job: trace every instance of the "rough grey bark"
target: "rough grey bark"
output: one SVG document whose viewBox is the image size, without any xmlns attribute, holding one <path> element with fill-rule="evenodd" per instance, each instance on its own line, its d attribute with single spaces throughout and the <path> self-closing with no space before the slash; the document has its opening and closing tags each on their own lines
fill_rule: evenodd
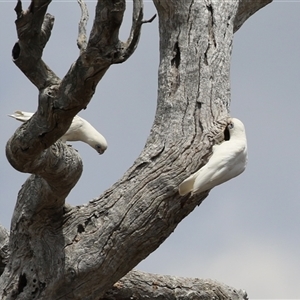
<svg viewBox="0 0 300 300">
<path fill-rule="evenodd" d="M 78 152 L 56 140 L 66 132 L 74 115 L 87 106 L 93 95 L 96 86 L 112 63 L 122 63 L 131 56 L 137 45 L 143 20 L 142 0 L 134 0 L 132 29 L 127 42 L 120 42 L 118 35 L 125 8 L 125 0 L 101 0 L 96 4 L 96 15 L 90 37 L 86 37 L 84 28 L 87 16 L 83 1 L 79 1 L 83 15 L 81 19 L 78 40 L 80 55 L 62 80 L 42 61 L 42 53 L 50 36 L 54 18 L 46 13 L 50 0 L 32 0 L 28 10 L 23 11 L 20 0 L 16 7 L 18 40 L 13 49 L 13 61 L 39 90 L 39 101 L 38 110 L 31 120 L 23 124 L 8 141 L 6 149 L 7 158 L 13 167 L 20 171 L 32 174 L 20 190 L 12 221 L 7 253 L 6 267 L 0 278 L 0 299 L 98 299 L 129 271 L 158 247 L 174 230 L 179 222 L 204 200 L 208 192 L 193 196 L 179 197 L 178 184 L 207 161 L 213 144 L 221 140 L 229 117 L 230 93 L 229 73 L 233 34 L 251 14 L 272 0 L 253 1 L 237 0 L 220 2 L 215 0 L 196 1 L 192 0 L 153 0 L 159 15 L 160 53 L 157 111 L 152 129 L 142 153 L 121 179 L 97 199 L 78 207 L 65 206 L 65 198 L 76 183 L 82 171 L 82 165 Z M 135 279 L 143 290 L 148 275 L 141 274 Z M 123 278 L 123 285 L 131 284 L 134 272 Z M 224 300 L 233 297 L 228 288 Z M 181 279 L 176 279 L 182 287 L 186 285 Z M 186 297 L 193 299 L 194 295 L 187 292 Z M 236 293 L 238 299 L 243 299 L 244 295 Z M 200 284 L 197 293 L 202 293 Z"/>
<path fill-rule="evenodd" d="M 183 278 L 171 276 L 151 274 L 146 273 L 134 270 L 117 282 L 104 296 L 102 300 L 148 299 L 167 300 L 176 300 L 195 299 L 200 300 L 223 299 L 229 299 L 234 300 L 243 299 L 247 300 L 247 293 L 243 290 L 236 290 L 224 284 L 209 279 L 187 278 Z"/>
<path fill-rule="evenodd" d="M 8 257 L 8 247 L 9 235 L 6 229 L 0 224 L 0 276 L 3 272 L 6 264 L 6 261 Z"/>
</svg>

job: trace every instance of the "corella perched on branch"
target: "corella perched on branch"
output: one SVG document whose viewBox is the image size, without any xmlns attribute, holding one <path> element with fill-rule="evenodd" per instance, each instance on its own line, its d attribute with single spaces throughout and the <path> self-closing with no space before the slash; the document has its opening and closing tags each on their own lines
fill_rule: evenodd
<svg viewBox="0 0 300 300">
<path fill-rule="evenodd" d="M 100 154 L 103 154 L 107 148 L 107 141 L 89 122 L 82 118 L 77 115 L 73 119 L 73 120 L 67 132 L 59 139 L 63 142 L 70 141 L 81 141 L 88 144 L 93 148 Z M 11 115 L 9 116 L 23 122 L 25 122 L 30 119 L 34 114 L 30 112 L 16 111 Z"/>
<path fill-rule="evenodd" d="M 190 176 L 179 185 L 179 191 L 180 195 L 185 195 L 190 192 L 193 194 L 204 192 L 237 176 L 244 171 L 247 163 L 247 144 L 245 130 L 243 123 L 239 120 L 235 118 L 231 118 L 227 127 L 229 134 L 229 138 L 218 145 L 213 145 L 213 153 L 206 165 L 205 165 L 195 173 Z"/>
</svg>

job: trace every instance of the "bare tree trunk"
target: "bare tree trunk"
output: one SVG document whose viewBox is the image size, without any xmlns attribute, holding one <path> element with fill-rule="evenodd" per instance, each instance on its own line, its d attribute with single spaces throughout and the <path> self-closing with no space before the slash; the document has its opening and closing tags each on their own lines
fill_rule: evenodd
<svg viewBox="0 0 300 300">
<path fill-rule="evenodd" d="M 253 1 L 243 0 L 221 1 L 207 0 L 200 1 L 188 0 L 153 0 L 159 14 L 160 54 L 157 112 L 151 132 L 143 151 L 121 180 L 116 183 L 96 200 L 80 207 L 68 207 L 64 205 L 66 197 L 81 175 L 82 163 L 76 151 L 57 140 L 68 128 L 74 116 L 90 102 L 97 84 L 111 64 L 123 62 L 133 53 L 137 45 L 143 17 L 141 0 L 134 0 L 133 21 L 131 35 L 125 43 L 120 41 L 118 35 L 125 8 L 125 0 L 102 0 L 97 3 L 94 25 L 89 40 L 85 35 L 86 10 L 84 4 L 80 1 L 83 13 L 78 40 L 80 55 L 62 80 L 42 60 L 42 52 L 50 36 L 54 18 L 46 13 L 50 0 L 32 1 L 28 11 L 23 11 L 19 0 L 16 9 L 18 18 L 16 22 L 19 40 L 13 48 L 14 62 L 39 89 L 39 103 L 38 110 L 31 120 L 21 126 L 7 143 L 7 158 L 18 171 L 32 173 L 20 190 L 11 225 L 10 238 L 3 238 L 4 247 L 8 244 L 8 250 L 0 253 L 2 259 L 9 253 L 7 260 L 0 260 L 7 265 L 0 279 L 0 299 L 100 299 L 132 299 L 134 291 L 141 294 L 137 299 L 160 293 L 160 299 L 192 299 L 196 294 L 207 293 L 201 299 L 205 299 L 225 293 L 224 299 L 244 299 L 246 294 L 202 281 L 192 286 L 187 285 L 188 280 L 160 277 L 155 290 L 143 293 L 136 291 L 146 286 L 145 281 L 157 282 L 158 278 L 146 274 L 131 272 L 104 295 L 115 283 L 158 247 L 174 230 L 179 222 L 204 200 L 208 192 L 195 196 L 178 196 L 178 184 L 206 163 L 213 144 L 221 139 L 229 117 L 230 93 L 229 73 L 233 34 L 251 14 L 272 0 Z M 181 286 L 182 296 L 176 289 Z M 168 281 L 171 288 L 164 288 Z"/>
</svg>

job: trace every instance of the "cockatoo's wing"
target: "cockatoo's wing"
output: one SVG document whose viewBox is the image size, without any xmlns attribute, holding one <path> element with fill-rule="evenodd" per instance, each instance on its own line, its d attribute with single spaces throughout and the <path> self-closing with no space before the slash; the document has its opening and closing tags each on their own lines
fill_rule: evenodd
<svg viewBox="0 0 300 300">
<path fill-rule="evenodd" d="M 240 147 L 233 147 L 229 141 L 226 141 L 219 145 L 216 149 L 208 163 L 204 167 L 200 169 L 198 174 L 195 180 L 192 192 L 195 193 L 200 193 L 207 190 L 212 188 L 229 180 L 237 176 L 244 171 L 246 164 L 246 157 L 244 154 L 244 148 Z"/>
<path fill-rule="evenodd" d="M 84 122 L 83 119 L 76 115 L 73 119 L 71 124 L 69 128 L 65 134 L 61 137 L 61 139 L 63 142 L 70 141 L 79 141 L 83 139 L 81 139 L 82 133 L 82 127 Z"/>
<path fill-rule="evenodd" d="M 84 142 L 88 144 L 93 148 L 100 154 L 104 153 L 107 148 L 107 144 L 106 140 L 89 122 L 78 116 L 75 116 L 69 128 L 65 134 L 59 139 L 64 142 L 69 141 L 80 141 Z M 33 113 L 20 111 L 15 111 L 12 115 L 8 115 L 20 121 L 24 122 L 28 120 L 32 117 Z"/>
<path fill-rule="evenodd" d="M 9 116 L 16 119 L 17 120 L 18 120 L 22 122 L 26 122 L 28 120 L 32 117 L 33 113 L 20 111 L 18 111 L 20 110 L 16 111 L 11 115 L 7 115 Z"/>
<path fill-rule="evenodd" d="M 202 171 L 204 167 L 204 166 L 201 168 L 196 172 L 191 175 L 182 182 L 179 186 L 179 194 L 183 196 L 193 191 L 194 183 L 198 176 L 201 176 L 201 173 L 205 174 L 205 169 L 204 172 Z M 213 152 L 215 147 L 216 146 L 213 146 Z M 207 174 L 208 177 L 212 175 Z M 208 162 L 205 166 L 210 162 L 208 160 Z M 210 170 L 208 167 L 208 171 Z"/>
<path fill-rule="evenodd" d="M 201 193 L 227 181 L 237 176 L 244 171 L 247 161 L 247 146 L 245 132 L 242 122 L 236 119 L 232 119 L 233 127 L 229 129 L 231 139 L 213 147 L 213 153 L 208 162 L 208 163 L 181 183 L 179 187 L 179 191 L 180 195 L 184 195 L 190 192 L 195 193 Z"/>
</svg>

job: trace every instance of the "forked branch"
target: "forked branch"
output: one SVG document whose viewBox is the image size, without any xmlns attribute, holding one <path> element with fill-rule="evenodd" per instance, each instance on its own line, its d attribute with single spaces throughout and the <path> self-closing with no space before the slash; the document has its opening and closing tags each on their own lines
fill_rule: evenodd
<svg viewBox="0 0 300 300">
<path fill-rule="evenodd" d="M 140 37 L 141 29 L 142 25 L 146 23 L 150 23 L 155 19 L 156 15 L 156 14 L 151 18 L 148 20 L 143 20 L 143 1 L 141 0 L 133 0 L 133 4 L 132 25 L 129 37 L 125 43 L 122 43 L 119 59 L 114 61 L 116 62 L 114 63 L 121 63 L 125 61 L 132 55 L 136 48 Z"/>
<path fill-rule="evenodd" d="M 54 17 L 49 14 L 46 14 L 47 8 L 51 1 L 47 0 L 32 1 L 28 9 L 23 12 L 22 7 L 21 0 L 18 0 L 15 10 L 17 14 L 16 27 L 19 40 L 14 46 L 12 51 L 13 61 L 34 85 L 40 90 L 50 85 L 58 84 L 60 81 L 59 77 L 47 66 L 41 58 L 43 53 L 44 48 L 50 37 L 54 22 Z"/>
</svg>

